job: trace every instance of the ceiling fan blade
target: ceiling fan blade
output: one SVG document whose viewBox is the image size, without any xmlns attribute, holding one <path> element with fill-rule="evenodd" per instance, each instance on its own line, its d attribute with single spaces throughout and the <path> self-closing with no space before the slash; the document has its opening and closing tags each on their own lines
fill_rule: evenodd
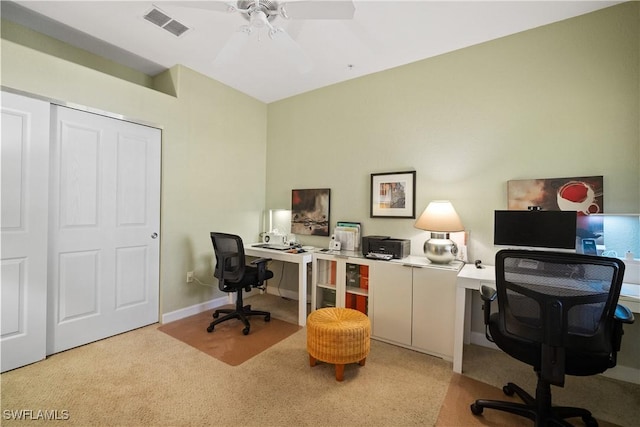
<svg viewBox="0 0 640 427">
<path fill-rule="evenodd" d="M 287 17 L 294 19 L 353 19 L 355 9 L 353 1 L 318 1 L 320 0 L 313 1 L 293 1 L 282 5 Z"/>
<path fill-rule="evenodd" d="M 235 57 L 236 57 L 249 40 L 251 32 L 251 29 L 247 26 L 242 26 L 238 31 L 234 32 L 227 42 L 219 52 L 213 62 L 215 66 L 222 66 L 228 64 Z"/>
<path fill-rule="evenodd" d="M 294 63 L 300 73 L 307 73 L 313 68 L 313 64 L 304 51 L 289 35 L 288 33 L 281 28 L 273 28 L 270 33 L 270 37 L 281 47 L 286 51 L 286 57 Z"/>
</svg>

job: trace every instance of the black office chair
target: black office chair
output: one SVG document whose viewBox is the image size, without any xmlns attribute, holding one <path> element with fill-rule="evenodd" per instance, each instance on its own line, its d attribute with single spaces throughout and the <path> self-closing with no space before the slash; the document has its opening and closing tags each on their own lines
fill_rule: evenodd
<svg viewBox="0 0 640 427">
<path fill-rule="evenodd" d="M 245 266 L 245 255 L 242 239 L 236 235 L 212 232 L 210 234 L 214 249 L 216 260 L 214 275 L 219 280 L 219 289 L 227 293 L 237 292 L 236 307 L 232 309 L 217 309 L 213 314 L 214 321 L 207 327 L 207 332 L 212 332 L 217 324 L 236 318 L 242 321 L 245 327 L 242 331 L 244 335 L 248 335 L 250 331 L 248 316 L 263 315 L 266 322 L 270 321 L 270 312 L 251 310 L 251 305 L 243 306 L 243 290 L 247 292 L 251 291 L 252 287 L 261 287 L 264 281 L 273 277 L 273 273 L 266 269 L 266 263 L 271 260 L 267 258 L 256 259 L 250 263 L 254 266 Z M 222 312 L 225 316 L 218 318 Z"/>
<path fill-rule="evenodd" d="M 538 378 L 535 398 L 516 385 L 510 382 L 503 387 L 503 392 L 509 396 L 517 394 L 525 404 L 481 399 L 470 405 L 472 413 L 479 416 L 485 408 L 500 410 L 526 417 L 535 421 L 535 426 L 559 425 L 570 426 L 565 418 L 581 417 L 586 426 L 598 426 L 590 411 L 581 408 L 552 406 L 550 385 L 564 387 L 564 375 L 584 376 L 599 374 L 616 365 L 616 356 L 620 348 L 624 323 L 633 323 L 634 317 L 629 309 L 617 304 L 624 275 L 624 263 L 618 259 L 570 253 L 518 250 L 502 250 L 496 254 L 496 291 L 483 285 L 481 290 L 487 338 L 496 343 L 498 347 L 511 356 L 532 366 Z M 491 314 L 491 303 L 497 296 L 498 312 Z"/>
</svg>

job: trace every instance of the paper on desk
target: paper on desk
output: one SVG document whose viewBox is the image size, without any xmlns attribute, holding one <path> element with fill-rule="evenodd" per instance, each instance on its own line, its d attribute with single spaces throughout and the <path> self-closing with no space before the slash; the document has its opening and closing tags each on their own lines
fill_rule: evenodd
<svg viewBox="0 0 640 427">
<path fill-rule="evenodd" d="M 358 236 L 359 232 L 358 228 L 354 227 L 336 227 L 334 230 L 335 239 L 341 243 L 341 250 L 348 250 L 352 251 L 359 247 Z"/>
</svg>

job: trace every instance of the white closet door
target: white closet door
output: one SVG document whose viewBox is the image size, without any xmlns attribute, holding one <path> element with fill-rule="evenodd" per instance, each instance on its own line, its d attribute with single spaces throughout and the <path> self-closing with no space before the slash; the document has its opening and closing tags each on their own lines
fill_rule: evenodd
<svg viewBox="0 0 640 427">
<path fill-rule="evenodd" d="M 157 129 L 63 107 L 52 107 L 51 186 L 49 258 L 49 298 L 47 354 L 54 353 L 157 322 L 159 314 L 160 166 L 161 133 Z"/>
<path fill-rule="evenodd" d="M 49 151 L 49 103 L 28 98 L 2 91 L 1 96 L 1 230 L 1 332 L 0 339 L 2 372 L 32 363 L 45 358 L 46 342 L 47 245 L 47 222 Z"/>
</svg>

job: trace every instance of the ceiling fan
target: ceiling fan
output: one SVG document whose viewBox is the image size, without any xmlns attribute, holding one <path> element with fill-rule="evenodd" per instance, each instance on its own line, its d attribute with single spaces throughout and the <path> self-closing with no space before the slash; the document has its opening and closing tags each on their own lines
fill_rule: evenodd
<svg viewBox="0 0 640 427">
<path fill-rule="evenodd" d="M 248 25 L 243 25 L 233 34 L 214 60 L 214 64 L 221 65 L 226 64 L 237 55 L 244 45 L 249 41 L 252 34 L 266 31 L 270 39 L 279 45 L 296 63 L 300 72 L 307 72 L 312 68 L 312 64 L 302 49 L 285 30 L 272 24 L 275 19 L 279 17 L 286 19 L 353 19 L 355 8 L 352 0 L 304 0 L 287 2 L 271 0 L 239 0 L 235 2 L 229 2 L 211 1 L 207 2 L 197 1 L 175 2 L 183 6 L 191 7 L 230 13 L 239 13 L 248 21 Z"/>
</svg>

